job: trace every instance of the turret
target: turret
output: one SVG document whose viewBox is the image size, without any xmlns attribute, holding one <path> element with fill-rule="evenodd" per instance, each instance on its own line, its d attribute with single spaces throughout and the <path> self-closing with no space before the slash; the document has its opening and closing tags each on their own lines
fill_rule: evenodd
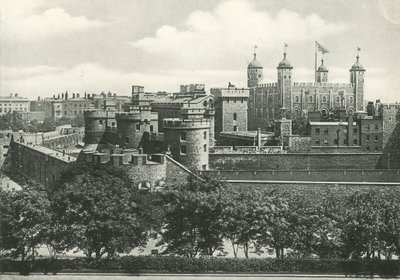
<svg viewBox="0 0 400 280">
<path fill-rule="evenodd" d="M 278 90 L 280 94 L 281 102 L 281 107 L 284 107 L 290 110 L 292 108 L 291 91 L 291 82 L 292 70 L 293 68 L 290 63 L 286 58 L 286 49 L 283 54 L 284 55 L 283 60 L 279 63 L 277 68 L 278 74 Z"/>
<path fill-rule="evenodd" d="M 318 68 L 317 73 L 317 82 L 320 83 L 324 83 L 328 82 L 328 69 L 324 64 L 324 59 L 321 60 L 321 64 Z"/>
<path fill-rule="evenodd" d="M 360 63 L 359 60 L 359 54 L 357 54 L 356 59 L 357 59 L 355 64 L 351 67 L 350 72 L 350 82 L 353 86 L 354 90 L 355 110 L 358 111 L 362 111 L 364 108 L 363 104 L 364 100 L 364 75 L 366 70 L 364 68 Z M 358 51 L 360 50 L 358 47 Z"/>
<path fill-rule="evenodd" d="M 263 67 L 256 57 L 256 52 L 254 52 L 254 56 L 253 61 L 248 64 L 247 71 L 247 76 L 248 74 L 247 81 L 247 85 L 249 88 L 252 87 L 257 87 L 260 82 L 262 81 L 263 77 Z"/>
<path fill-rule="evenodd" d="M 210 120 L 203 118 L 199 119 L 163 119 L 164 135 L 164 142 L 171 152 L 173 158 L 188 168 L 194 171 L 199 170 L 208 170 L 209 154 L 209 142 Z"/>
</svg>

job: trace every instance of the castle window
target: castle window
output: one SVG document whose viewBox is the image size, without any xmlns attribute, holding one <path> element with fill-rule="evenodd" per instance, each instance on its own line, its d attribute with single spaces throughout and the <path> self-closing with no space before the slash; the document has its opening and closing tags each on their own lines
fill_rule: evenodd
<svg viewBox="0 0 400 280">
<path fill-rule="evenodd" d="M 358 140 L 357 139 L 353 139 L 353 145 L 357 145 L 358 144 Z"/>
<path fill-rule="evenodd" d="M 320 145 L 320 140 L 318 138 L 316 141 L 315 139 L 315 144 L 318 145 Z"/>
<path fill-rule="evenodd" d="M 154 130 L 154 126 L 152 125 L 150 125 L 150 132 L 153 132 Z"/>
<path fill-rule="evenodd" d="M 328 129 L 326 127 L 324 130 L 324 134 L 328 134 Z"/>
<path fill-rule="evenodd" d="M 129 142 L 129 137 L 125 137 L 125 144 L 128 144 Z"/>
<path fill-rule="evenodd" d="M 379 129 L 379 125 L 377 124 L 375 124 L 374 129 L 377 130 Z"/>
<path fill-rule="evenodd" d="M 182 154 L 186 154 L 187 150 L 186 151 L 186 146 L 180 146 L 180 153 Z"/>
<path fill-rule="evenodd" d="M 343 144 L 347 145 L 348 143 L 347 139 L 344 139 L 343 142 Z"/>
<path fill-rule="evenodd" d="M 238 126 L 233 126 L 233 131 L 238 131 Z"/>
<path fill-rule="evenodd" d="M 99 120 L 99 124 L 102 125 L 103 125 L 103 120 Z"/>
<path fill-rule="evenodd" d="M 235 120 L 236 122 L 237 118 L 237 113 L 234 113 L 233 116 L 233 120 Z"/>
<path fill-rule="evenodd" d="M 323 103 L 326 103 L 327 101 L 327 97 L 325 96 L 323 96 Z"/>
<path fill-rule="evenodd" d="M 366 136 L 366 141 L 369 141 L 370 139 L 370 135 L 368 133 Z"/>
<path fill-rule="evenodd" d="M 186 141 L 186 132 L 181 132 L 180 134 L 180 138 L 182 141 Z"/>
<path fill-rule="evenodd" d="M 207 165 L 202 165 L 202 169 L 205 170 L 207 169 Z"/>
<path fill-rule="evenodd" d="M 379 135 L 375 135 L 375 142 L 377 142 L 379 137 L 377 136 Z"/>
<path fill-rule="evenodd" d="M 204 135 L 204 138 L 206 141 L 207 137 L 207 132 L 205 131 L 203 135 Z"/>
<path fill-rule="evenodd" d="M 358 129 L 356 128 L 354 128 L 353 131 L 354 134 L 357 134 L 358 133 Z"/>
<path fill-rule="evenodd" d="M 204 101 L 203 104 L 204 107 L 207 107 L 208 103 L 207 105 L 207 101 Z"/>
<path fill-rule="evenodd" d="M 353 97 L 349 97 L 349 103 L 353 103 Z"/>
<path fill-rule="evenodd" d="M 370 125 L 368 123 L 366 126 L 366 131 L 370 131 Z"/>
<path fill-rule="evenodd" d="M 204 152 L 207 152 L 207 144 L 204 144 L 203 148 Z"/>
<path fill-rule="evenodd" d="M 115 127 L 115 122 L 112 122 L 112 126 Z"/>
<path fill-rule="evenodd" d="M 295 102 L 298 103 L 299 101 L 299 96 L 295 96 Z"/>
<path fill-rule="evenodd" d="M 338 143 L 338 139 L 334 139 L 334 144 L 337 145 Z"/>
<path fill-rule="evenodd" d="M 315 134 L 318 135 L 320 134 L 320 128 L 316 128 L 315 130 Z"/>
<path fill-rule="evenodd" d="M 323 146 L 328 146 L 328 139 L 324 139 L 323 143 L 325 145 Z"/>
<path fill-rule="evenodd" d="M 135 126 L 135 130 L 138 131 L 140 131 L 140 124 L 136 124 Z"/>
<path fill-rule="evenodd" d="M 378 146 L 376 146 L 375 149 L 375 151 L 378 151 Z"/>
<path fill-rule="evenodd" d="M 370 148 L 368 145 L 366 148 L 369 152 Z"/>
<path fill-rule="evenodd" d="M 309 96 L 309 101 L 310 103 L 313 102 L 313 97 L 311 96 Z"/>
</svg>

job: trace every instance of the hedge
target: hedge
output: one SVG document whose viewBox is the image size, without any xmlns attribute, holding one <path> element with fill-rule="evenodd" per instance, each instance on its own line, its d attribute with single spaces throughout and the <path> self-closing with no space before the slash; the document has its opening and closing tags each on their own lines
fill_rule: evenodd
<svg viewBox="0 0 400 280">
<path fill-rule="evenodd" d="M 22 262 L 17 260 L 3 259 L 0 260 L 0 268 L 2 273 L 7 272 L 19 272 L 22 274 L 28 274 L 29 272 L 56 273 L 61 271 L 66 272 L 124 272 L 133 273 L 148 272 L 171 273 L 298 273 L 321 274 L 368 275 L 379 275 L 385 277 L 394 277 L 400 275 L 400 260 L 333 260 L 311 259 L 280 259 L 262 258 L 242 259 L 209 257 L 201 258 L 188 258 L 168 256 L 124 256 L 110 259 L 99 259 L 99 260 L 87 258 L 65 259 L 39 259 L 29 262 Z"/>
</svg>

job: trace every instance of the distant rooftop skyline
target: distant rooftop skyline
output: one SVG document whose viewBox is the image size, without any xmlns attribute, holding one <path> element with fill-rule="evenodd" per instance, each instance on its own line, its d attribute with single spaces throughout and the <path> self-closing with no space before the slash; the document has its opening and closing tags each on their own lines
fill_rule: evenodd
<svg viewBox="0 0 400 280">
<path fill-rule="evenodd" d="M 349 83 L 349 70 L 356 60 L 357 47 L 361 47 L 360 62 L 366 69 L 365 100 L 381 99 L 384 103 L 400 101 L 400 58 L 400 6 L 396 0 L 303 0 L 264 1 L 260 0 L 169 0 L 135 1 L 113 0 L 82 1 L 74 0 L 37 0 L 33 1 L 3 0 L 0 4 L 2 25 L 0 31 L 0 96 L 16 93 L 28 98 L 49 97 L 62 92 L 97 93 L 110 91 L 119 95 L 129 95 L 133 84 L 145 86 L 145 91 L 178 92 L 181 84 L 204 83 L 207 89 L 214 87 L 226 87 L 229 81 L 239 87 L 246 86 L 246 66 L 253 58 L 254 46 L 257 45 L 257 58 L 264 68 L 264 83 L 276 82 L 276 67 L 283 56 L 284 43 L 288 43 L 287 58 L 293 67 L 293 82 L 314 82 L 314 41 L 318 41 L 330 51 L 324 58 L 324 64 L 329 70 L 329 82 Z"/>
</svg>

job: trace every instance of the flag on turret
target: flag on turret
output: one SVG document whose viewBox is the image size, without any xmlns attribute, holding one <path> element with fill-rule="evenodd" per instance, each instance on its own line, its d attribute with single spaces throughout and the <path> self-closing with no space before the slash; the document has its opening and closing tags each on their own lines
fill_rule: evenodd
<svg viewBox="0 0 400 280">
<path fill-rule="evenodd" d="M 317 46 L 318 50 L 319 51 L 323 53 L 323 54 L 328 53 L 329 53 L 329 50 L 321 45 L 321 44 L 316 41 L 315 42 Z"/>
</svg>

